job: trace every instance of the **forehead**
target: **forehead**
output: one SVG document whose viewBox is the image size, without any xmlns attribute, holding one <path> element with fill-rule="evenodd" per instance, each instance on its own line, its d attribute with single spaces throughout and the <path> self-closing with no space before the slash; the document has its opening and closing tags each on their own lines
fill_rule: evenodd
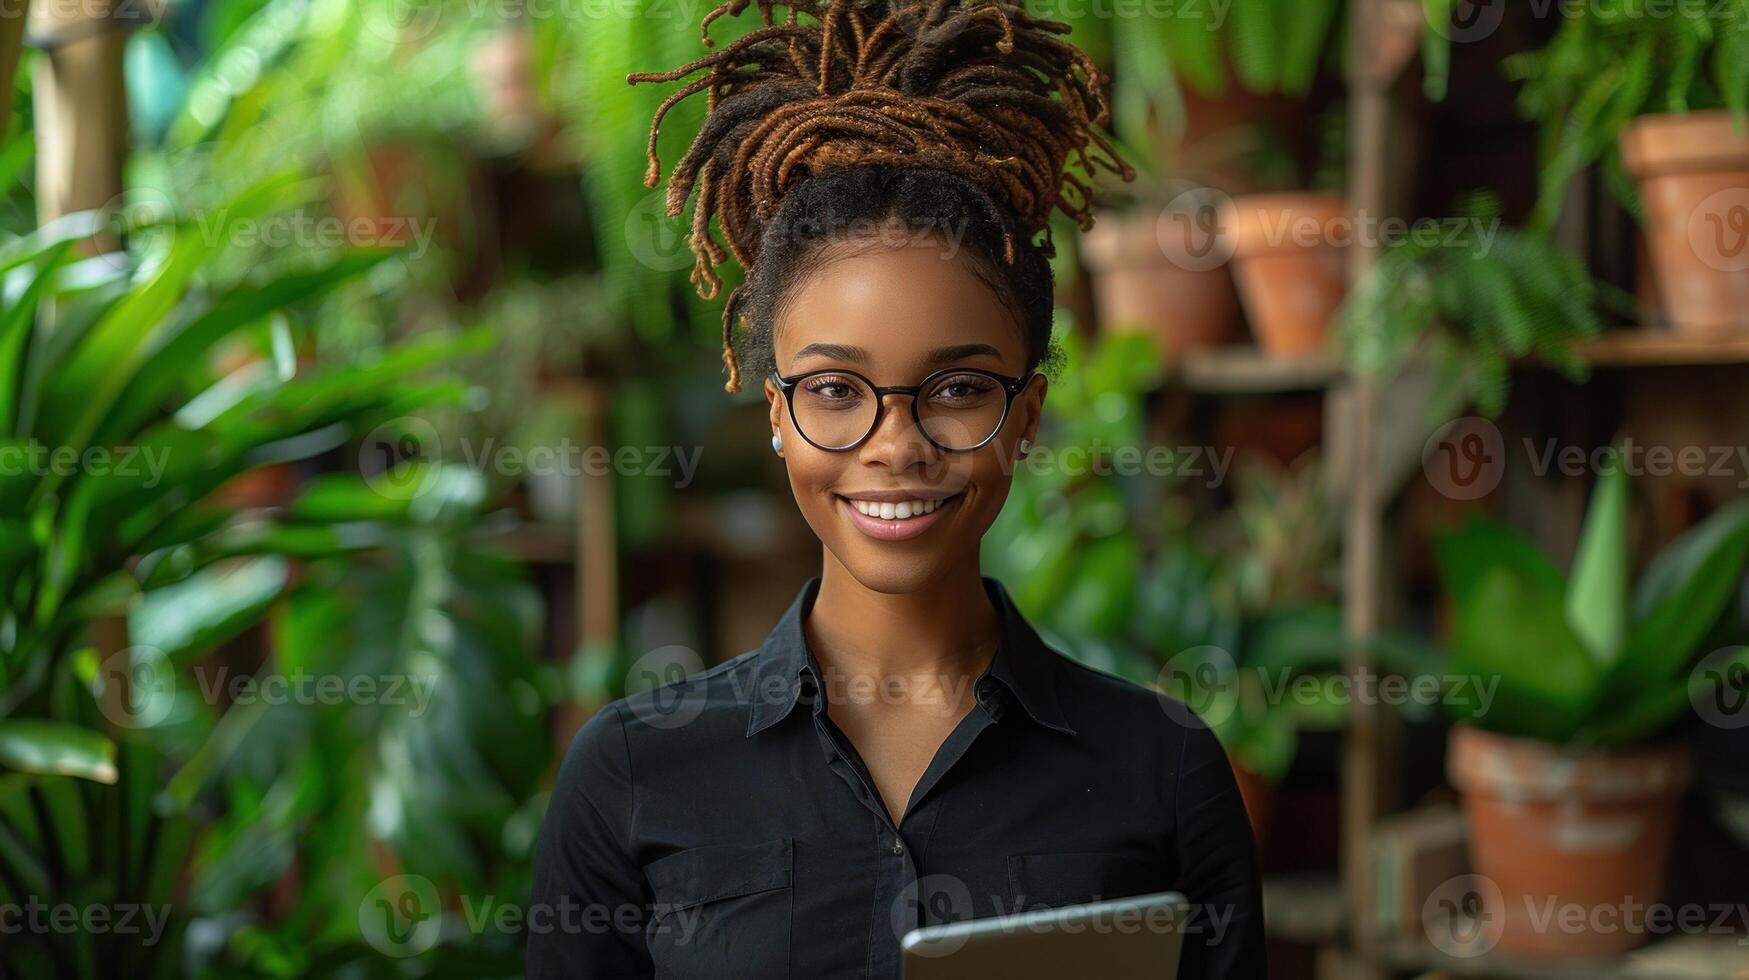
<svg viewBox="0 0 1749 980">
<path fill-rule="evenodd" d="M 1024 341 L 1015 315 L 1000 301 L 990 286 L 973 273 L 964 256 L 938 240 L 860 250 L 834 259 L 802 276 L 775 328 L 774 349 L 778 370 L 785 374 L 827 364 L 828 358 L 796 355 L 809 345 L 837 345 L 861 350 L 871 371 L 891 375 L 906 374 L 930 362 L 931 353 L 945 347 L 986 345 L 997 352 L 967 359 L 983 366 L 1019 375 L 1025 368 Z"/>
</svg>

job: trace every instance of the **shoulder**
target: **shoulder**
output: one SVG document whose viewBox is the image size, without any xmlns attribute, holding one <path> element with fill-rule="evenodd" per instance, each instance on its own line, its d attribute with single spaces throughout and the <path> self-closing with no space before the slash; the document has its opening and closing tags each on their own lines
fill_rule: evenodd
<svg viewBox="0 0 1749 980">
<path fill-rule="evenodd" d="M 702 671 L 607 703 L 579 730 L 568 749 L 563 769 L 585 769 L 616 765 L 628 770 L 656 756 L 695 752 L 706 742 L 744 736 L 751 707 L 756 698 L 778 696 L 782 692 L 762 691 L 757 668 L 759 651 L 755 649 Z"/>
<path fill-rule="evenodd" d="M 1046 645 L 1047 655 L 1053 658 L 1059 699 L 1078 730 L 1132 741 L 1145 736 L 1156 746 L 1179 755 L 1223 754 L 1209 723 L 1186 703 L 1159 690 L 1091 666 Z"/>
</svg>

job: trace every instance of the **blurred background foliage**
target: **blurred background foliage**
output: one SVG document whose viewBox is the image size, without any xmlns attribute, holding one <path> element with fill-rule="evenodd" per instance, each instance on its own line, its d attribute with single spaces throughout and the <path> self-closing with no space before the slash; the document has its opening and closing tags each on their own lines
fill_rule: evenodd
<svg viewBox="0 0 1749 980">
<path fill-rule="evenodd" d="M 763 403 L 720 393 L 720 304 L 694 295 L 683 227 L 646 183 L 648 123 L 668 89 L 624 84 L 627 72 L 675 67 L 703 54 L 694 4 L 443 0 L 167 0 L 127 34 L 125 57 L 131 144 L 122 195 L 103 211 L 36 227 L 31 52 L 16 77 L 0 178 L 0 443 L 166 450 L 161 480 L 61 474 L 0 475 L 0 890 L 73 902 L 164 905 L 174 910 L 166 943 L 145 946 L 113 933 L 0 946 L 0 965 L 19 976 L 506 976 L 520 974 L 521 933 L 471 921 L 482 899 L 523 903 L 546 783 L 575 709 L 617 696 L 641 679 L 630 650 L 734 653 L 659 594 L 767 584 L 792 596 L 770 555 L 811 574 L 819 556 L 763 447 Z M 1287 702 L 1259 687 L 1342 675 L 1341 533 L 1328 468 L 1290 407 L 1253 432 L 1208 431 L 1161 405 L 1176 359 L 1148 334 L 1095 328 L 1073 227 L 1056 223 L 1059 346 L 1040 443 L 1062 465 L 1022 466 L 982 557 L 1049 641 L 1082 661 L 1179 697 L 1210 720 L 1243 773 L 1278 782 L 1294 767 L 1303 732 L 1340 729 L 1347 711 L 1333 687 Z M 1238 0 L 1218 23 L 1211 3 L 1174 17 L 1112 19 L 1083 4 L 1071 37 L 1112 73 L 1118 142 L 1150 177 L 1106 198 L 1143 213 L 1187 187 L 1340 189 L 1349 123 L 1334 94 L 1349 28 L 1338 0 Z M 1617 298 L 1542 232 L 1497 229 L 1498 201 L 1483 193 L 1456 210 L 1499 237 L 1391 249 L 1342 310 L 1344 358 L 1358 373 L 1387 376 L 1430 347 L 1447 377 L 1442 403 L 1502 411 L 1510 363 L 1534 353 L 1582 379 L 1574 346 L 1601 331 L 1596 305 Z M 1611 140 L 1563 120 L 1604 100 L 1622 117 L 1658 100 L 1737 106 L 1744 35 L 1689 23 L 1637 40 L 1581 17 L 1540 54 L 1514 62 L 1556 170 L 1608 155 Z M 552 481 L 481 462 L 487 448 L 528 450 L 579 436 L 579 389 L 611 386 L 612 413 L 599 437 L 608 447 L 713 447 L 686 502 L 671 481 L 616 474 L 609 514 L 619 563 L 641 565 L 650 585 L 615 636 L 584 641 L 562 596 L 575 584 L 505 544 L 578 541 L 579 480 Z M 268 703 L 242 682 L 295 677 L 406 678 L 403 697 Z M 400 879 L 423 882 L 442 911 L 415 945 L 369 926 L 373 890 Z M 1544 573 L 1547 561 L 1492 529 L 1440 555 L 1480 579 Z M 1458 649 L 1472 660 L 1566 629 L 1544 587 L 1542 608 L 1513 620 L 1460 593 L 1460 616 L 1515 635 Z M 1415 678 L 1442 668 L 1427 642 L 1387 632 L 1371 650 L 1391 672 Z M 683 153 L 704 108 L 678 106 L 655 144 L 665 170 Z M 1741 509 L 1706 536 L 1724 564 L 1742 561 Z M 1424 52 L 1427 92 L 1442 93 L 1451 53 L 1433 30 Z M 1722 571 L 1710 587 L 1665 583 L 1717 619 Z M 702 574 L 691 550 L 708 537 L 724 570 Z M 748 14 L 713 24 L 719 43 L 753 27 Z M 284 235 L 232 234 L 245 221 Z M 1669 683 L 1647 717 L 1676 703 Z M 93 253 L 104 231 L 122 247 Z"/>
</svg>

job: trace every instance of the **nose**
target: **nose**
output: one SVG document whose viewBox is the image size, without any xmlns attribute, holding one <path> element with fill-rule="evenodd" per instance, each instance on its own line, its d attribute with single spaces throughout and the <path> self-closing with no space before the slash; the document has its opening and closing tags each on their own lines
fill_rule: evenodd
<svg viewBox="0 0 1749 980">
<path fill-rule="evenodd" d="M 940 458 L 940 451 L 929 442 L 915 424 L 911 402 L 916 396 L 898 392 L 889 392 L 882 396 L 882 410 L 875 429 L 860 448 L 862 462 L 882 465 L 897 472 L 928 464 Z"/>
</svg>

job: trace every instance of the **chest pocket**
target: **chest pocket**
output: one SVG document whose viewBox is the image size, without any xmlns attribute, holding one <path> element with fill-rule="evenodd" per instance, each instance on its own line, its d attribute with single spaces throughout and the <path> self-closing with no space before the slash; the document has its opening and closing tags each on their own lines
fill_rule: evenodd
<svg viewBox="0 0 1749 980">
<path fill-rule="evenodd" d="M 642 868 L 651 888 L 654 907 L 645 931 L 657 978 L 682 979 L 788 978 L 792 900 L 793 842 L 787 838 L 749 845 L 733 844 L 695 847 L 658 859 Z"/>
<path fill-rule="evenodd" d="M 1018 908 L 1027 911 L 1043 907 L 1051 908 L 1141 895 L 1168 890 L 1169 884 L 1162 869 L 1142 859 L 1109 852 L 1067 852 L 1057 853 L 1011 855 L 1007 862 L 1010 889 Z"/>
</svg>

